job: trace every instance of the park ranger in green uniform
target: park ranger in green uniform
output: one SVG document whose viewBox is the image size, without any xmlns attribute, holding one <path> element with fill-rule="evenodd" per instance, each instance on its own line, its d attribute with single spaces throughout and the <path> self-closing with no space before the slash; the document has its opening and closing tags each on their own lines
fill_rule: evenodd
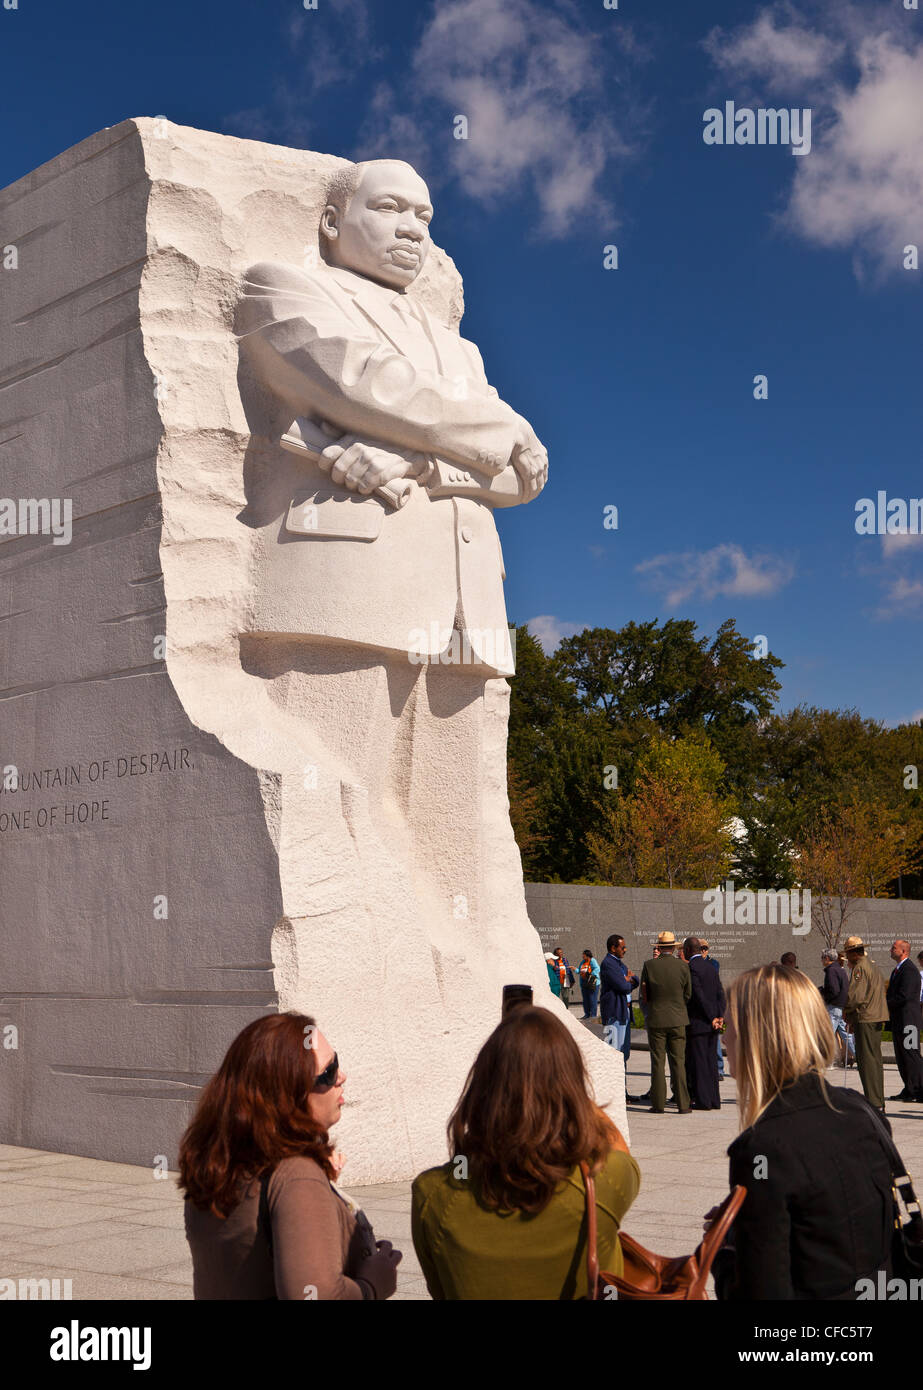
<svg viewBox="0 0 923 1390">
<path fill-rule="evenodd" d="M 850 971 L 849 991 L 843 1015 L 855 1036 L 857 1065 L 861 1082 L 866 1099 L 880 1114 L 885 1115 L 884 1077 L 881 1044 L 882 1024 L 889 1019 L 884 981 L 877 967 L 866 957 L 866 948 L 860 937 L 855 935 L 847 938 L 844 948 Z"/>
<path fill-rule="evenodd" d="M 685 1070 L 686 1027 L 688 1023 L 687 1003 L 691 997 L 691 977 L 688 964 L 674 955 L 677 943 L 673 932 L 665 931 L 658 935 L 659 956 L 646 961 L 643 966 L 639 996 L 647 1004 L 647 1032 L 650 1051 L 651 1077 L 650 1095 L 652 1112 L 664 1113 L 666 1098 L 664 1064 L 668 1053 L 673 1094 L 680 1114 L 689 1113 L 691 1109 Z"/>
</svg>

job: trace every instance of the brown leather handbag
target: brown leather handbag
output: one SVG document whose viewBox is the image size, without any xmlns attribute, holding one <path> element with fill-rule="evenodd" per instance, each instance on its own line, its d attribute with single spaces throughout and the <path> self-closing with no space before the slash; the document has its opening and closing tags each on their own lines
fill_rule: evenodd
<svg viewBox="0 0 923 1390">
<path fill-rule="evenodd" d="M 714 1258 L 723 1244 L 746 1195 L 746 1187 L 736 1185 L 717 1210 L 716 1217 L 695 1252 L 689 1256 L 667 1257 L 650 1252 L 628 1235 L 620 1233 L 618 1237 L 623 1255 L 624 1273 L 619 1276 L 599 1270 L 595 1184 L 587 1166 L 584 1162 L 581 1166 L 585 1190 L 587 1218 L 587 1256 L 588 1298 L 592 1300 L 613 1299 L 612 1288 L 619 1300 L 707 1300 L 706 1283 Z"/>
</svg>

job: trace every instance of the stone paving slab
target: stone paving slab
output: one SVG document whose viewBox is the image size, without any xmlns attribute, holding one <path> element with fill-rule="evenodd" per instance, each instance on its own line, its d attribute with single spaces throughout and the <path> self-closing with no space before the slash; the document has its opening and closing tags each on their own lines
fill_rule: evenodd
<svg viewBox="0 0 923 1390">
<path fill-rule="evenodd" d="M 192 1270 L 183 1230 L 183 1202 L 172 1174 L 169 1180 L 155 1178 L 150 1169 L 0 1145 L 0 1278 L 71 1278 L 74 1299 L 187 1300 L 192 1297 Z M 727 1192 L 727 1147 L 738 1131 L 735 1086 L 731 1079 L 721 1084 L 722 1110 L 681 1116 L 669 1107 L 663 1115 L 649 1114 L 645 1106 L 629 1107 L 632 1150 L 642 1170 L 641 1191 L 624 1224 L 627 1232 L 660 1254 L 689 1254 L 701 1238 L 703 1213 Z M 410 1240 L 410 1182 L 350 1188 L 346 1169 L 345 1187 L 364 1207 L 379 1237 L 393 1239 L 403 1253 L 397 1298 L 411 1302 L 429 1298 Z M 887 1108 L 899 1150 L 923 1189 L 923 1107 L 890 1102 Z M 647 1053 L 629 1059 L 628 1094 L 644 1093 L 649 1077 Z M 895 1066 L 886 1068 L 886 1095 L 901 1088 Z M 843 1084 L 842 1069 L 828 1073 L 833 1084 Z M 847 1086 L 859 1090 L 856 1072 L 849 1071 Z"/>
</svg>

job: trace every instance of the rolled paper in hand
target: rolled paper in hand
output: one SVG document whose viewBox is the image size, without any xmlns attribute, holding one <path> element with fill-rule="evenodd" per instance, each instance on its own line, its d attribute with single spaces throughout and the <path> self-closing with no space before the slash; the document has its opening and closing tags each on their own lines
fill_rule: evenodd
<svg viewBox="0 0 923 1390">
<path fill-rule="evenodd" d="M 282 447 L 291 453 L 310 458 L 314 462 L 326 473 L 330 472 L 331 460 L 323 457 L 322 451 L 307 444 L 298 430 L 296 422 L 292 429 L 281 437 L 280 442 Z M 369 494 L 355 494 L 359 496 L 378 496 L 392 508 L 399 509 L 406 504 L 415 481 L 410 478 L 398 478 L 390 481 L 375 489 Z"/>
</svg>

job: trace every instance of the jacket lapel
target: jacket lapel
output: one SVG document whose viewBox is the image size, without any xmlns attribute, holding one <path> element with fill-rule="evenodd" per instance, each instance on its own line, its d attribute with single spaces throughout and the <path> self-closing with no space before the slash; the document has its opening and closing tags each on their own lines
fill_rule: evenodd
<svg viewBox="0 0 923 1390">
<path fill-rule="evenodd" d="M 350 272 L 335 269 L 332 274 L 340 288 L 350 295 L 357 311 L 399 352 L 421 366 L 427 366 L 427 362 L 421 361 L 421 349 L 427 340 L 421 326 L 417 327 L 394 309 L 388 299 L 388 292 L 381 287 Z M 428 355 L 432 350 L 427 343 L 425 350 Z"/>
</svg>

